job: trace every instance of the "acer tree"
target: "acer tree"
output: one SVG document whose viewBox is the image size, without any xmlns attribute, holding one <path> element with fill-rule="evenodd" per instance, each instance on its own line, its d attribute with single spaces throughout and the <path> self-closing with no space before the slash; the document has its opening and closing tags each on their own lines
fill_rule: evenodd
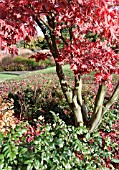
<svg viewBox="0 0 119 170">
<path fill-rule="evenodd" d="M 119 79 L 116 87 L 112 93 L 110 98 L 104 107 L 103 103 L 106 91 L 112 89 L 112 74 L 117 74 L 119 77 L 119 67 L 118 63 L 119 59 L 119 55 L 115 53 L 112 47 L 118 46 L 119 42 L 118 35 L 119 37 L 119 14 L 115 7 L 119 4 L 119 0 L 33 0 L 2 0 L 0 3 L 0 48 L 5 50 L 13 55 L 18 52 L 15 45 L 21 39 L 29 41 L 31 37 L 36 36 L 37 33 L 35 25 L 39 26 L 43 33 L 48 44 L 51 53 L 55 60 L 56 66 L 56 70 L 61 86 L 62 90 L 67 101 L 71 109 L 74 114 L 75 120 L 75 126 L 86 124 L 88 127 L 91 134 L 100 123 L 104 114 L 110 107 L 117 100 L 119 96 Z M 95 73 L 94 76 L 95 80 L 99 86 L 95 100 L 94 109 L 90 121 L 88 118 L 88 111 L 86 108 L 86 103 L 84 103 L 82 95 L 82 75 L 89 74 L 93 71 Z M 74 73 L 74 88 L 70 87 L 67 81 L 66 81 L 62 66 L 65 62 L 69 64 Z M 48 56 L 44 55 L 36 54 L 34 57 L 38 60 L 46 58 Z"/>
</svg>

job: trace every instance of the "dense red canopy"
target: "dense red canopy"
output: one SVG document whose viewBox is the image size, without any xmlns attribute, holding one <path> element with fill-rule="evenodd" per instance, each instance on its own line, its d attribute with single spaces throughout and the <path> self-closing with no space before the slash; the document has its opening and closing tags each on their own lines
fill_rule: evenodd
<svg viewBox="0 0 119 170">
<path fill-rule="evenodd" d="M 89 73 L 94 70 L 96 73 L 95 75 L 98 82 L 101 82 L 105 80 L 111 80 L 111 74 L 115 73 L 119 74 L 119 67 L 117 64 L 119 57 L 112 49 L 112 46 L 118 45 L 119 41 L 118 37 L 119 35 L 119 14 L 115 6 L 119 4 L 119 0 L 62 0 L 12 0 L 3 0 L 0 4 L 0 48 L 10 51 L 11 53 L 15 53 L 16 51 L 15 47 L 10 45 L 17 43 L 20 39 L 29 40 L 30 36 L 36 36 L 36 29 L 35 25 L 39 23 L 35 21 L 39 21 L 40 25 L 47 27 L 47 28 L 51 34 L 55 34 L 57 40 L 56 43 L 57 45 L 62 41 L 61 36 L 61 31 L 66 28 L 72 28 L 72 33 L 69 39 L 65 39 L 65 44 L 62 49 L 58 49 L 58 56 L 57 61 L 62 64 L 66 61 L 66 62 L 70 63 L 72 69 L 74 70 L 75 74 L 82 74 Z M 91 39 L 85 37 L 89 32 L 94 35 L 98 35 L 95 41 L 91 41 Z M 48 18 L 50 18 L 49 20 L 54 22 L 52 23 L 48 23 Z"/>
</svg>

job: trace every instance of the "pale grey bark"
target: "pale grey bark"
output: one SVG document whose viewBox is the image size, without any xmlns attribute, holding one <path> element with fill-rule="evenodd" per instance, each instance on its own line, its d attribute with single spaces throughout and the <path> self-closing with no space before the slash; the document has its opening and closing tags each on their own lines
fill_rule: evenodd
<svg viewBox="0 0 119 170">
<path fill-rule="evenodd" d="M 73 98 L 73 110 L 75 118 L 75 125 L 78 126 L 78 125 L 83 124 L 83 117 L 81 109 L 81 107 L 78 103 L 77 98 L 77 94 L 75 94 Z"/>
<path fill-rule="evenodd" d="M 103 110 L 103 116 L 105 114 L 107 110 L 111 107 L 112 104 L 118 100 L 119 96 L 119 80 L 118 83 L 113 93 L 108 102 Z"/>
<path fill-rule="evenodd" d="M 97 127 L 100 123 L 102 118 L 102 112 L 104 99 L 106 91 L 105 84 L 101 84 L 103 85 L 100 85 L 98 91 L 95 102 L 94 111 L 92 116 L 89 122 L 89 132 L 92 133 Z"/>
</svg>

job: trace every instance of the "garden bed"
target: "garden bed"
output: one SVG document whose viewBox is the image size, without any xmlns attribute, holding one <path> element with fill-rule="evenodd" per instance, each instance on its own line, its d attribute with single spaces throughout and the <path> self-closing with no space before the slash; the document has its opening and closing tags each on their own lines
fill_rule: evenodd
<svg viewBox="0 0 119 170">
<path fill-rule="evenodd" d="M 91 170 L 100 169 L 98 170 L 111 169 L 119 169 L 118 165 L 119 153 L 118 154 L 119 146 L 119 140 L 118 136 L 119 128 L 119 102 L 115 103 L 111 108 L 105 115 L 103 120 L 103 124 L 101 124 L 100 129 L 95 131 L 92 135 L 88 134 L 85 127 L 81 128 L 75 128 L 73 125 L 73 117 L 67 104 L 62 93 L 57 76 L 55 72 L 55 68 L 48 68 L 48 69 L 26 74 L 23 75 L 14 80 L 10 80 L 0 83 L 0 95 L 2 96 L 1 103 L 1 107 L 6 106 L 3 102 L 8 102 L 8 108 L 7 113 L 12 116 L 5 116 L 3 120 L 2 115 L 0 120 L 9 121 L 13 115 L 14 120 L 10 126 L 14 128 L 10 130 L 5 125 L 4 135 L 0 134 L 1 136 L 0 140 L 1 150 L 1 161 L 0 166 L 2 169 L 5 168 L 20 169 L 24 170 L 29 169 L 43 169 L 45 170 L 50 169 L 54 170 L 65 169 L 70 169 L 83 170 L 87 169 Z M 90 113 L 93 105 L 96 89 L 97 87 L 91 75 L 83 78 L 84 83 L 83 92 L 84 97 L 86 96 L 88 97 L 84 99 L 88 102 L 88 110 L 90 107 Z M 72 82 L 73 74 L 69 71 L 69 67 L 65 66 L 65 71 L 67 78 L 73 86 Z M 86 137 L 81 137 L 84 133 L 87 133 Z M 88 96 L 87 94 L 93 94 Z"/>
</svg>

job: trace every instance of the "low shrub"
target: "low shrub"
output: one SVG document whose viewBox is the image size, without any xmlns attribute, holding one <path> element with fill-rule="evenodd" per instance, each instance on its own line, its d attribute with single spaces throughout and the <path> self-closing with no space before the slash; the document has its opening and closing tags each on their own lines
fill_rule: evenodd
<svg viewBox="0 0 119 170">
<path fill-rule="evenodd" d="M 36 62 L 35 61 L 35 60 L 22 57 L 19 56 L 19 57 L 14 58 L 14 63 L 17 64 L 21 64 L 26 66 L 28 70 L 35 70 L 37 66 L 38 68 L 39 64 Z"/>
<path fill-rule="evenodd" d="M 14 63 L 12 63 L 8 65 L 2 66 L 3 70 L 6 71 L 25 71 L 29 70 L 27 65 L 19 64 L 12 62 Z"/>
<path fill-rule="evenodd" d="M 13 60 L 13 62 L 14 68 L 11 67 L 12 71 L 14 69 L 16 71 L 29 71 L 36 70 L 38 68 L 39 64 L 33 60 L 28 60 L 30 59 L 22 57 L 18 56 L 20 57 L 15 57 Z M 9 69 L 10 71 L 10 68 Z"/>
<path fill-rule="evenodd" d="M 54 88 L 53 84 L 52 83 L 48 83 L 47 86 L 41 87 L 43 88 L 35 86 L 34 88 L 27 87 L 27 88 L 21 91 L 13 92 L 9 92 L 9 93 L 8 97 L 14 101 L 14 111 L 17 117 L 21 119 L 24 119 L 29 121 L 29 123 L 33 123 L 33 120 L 39 118 L 37 117 L 43 114 L 45 114 L 44 115 L 46 122 L 49 122 L 51 119 L 49 112 L 51 110 L 57 113 L 60 113 L 60 117 L 67 120 L 67 123 L 71 123 L 70 119 L 68 117 L 68 113 L 70 113 L 70 109 L 69 108 L 66 104 L 66 102 L 62 93 L 60 89 Z M 47 92 L 46 89 L 48 87 L 49 90 Z"/>
<path fill-rule="evenodd" d="M 53 66 L 55 65 L 55 62 L 54 62 L 52 57 L 48 57 L 45 61 L 41 60 L 38 62 L 37 62 L 33 59 L 26 58 L 26 57 L 19 56 L 14 58 L 8 57 L 4 57 L 1 62 L 0 64 L 1 68 L 1 71 L 29 71 L 41 69 Z"/>
<path fill-rule="evenodd" d="M 0 148 L 1 152 L 0 157 L 1 161 L 0 162 L 0 168 L 4 170 L 10 169 L 13 170 L 17 169 L 22 170 L 40 170 L 38 169 L 47 170 L 59 170 L 64 169 L 68 170 L 72 169 L 79 170 L 84 170 L 86 169 L 91 170 L 100 169 L 98 170 L 110 169 L 115 170 L 114 165 L 113 167 L 113 162 L 118 162 L 118 160 L 114 157 L 114 153 L 111 151 L 118 147 L 118 143 L 111 141 L 109 136 L 104 137 L 103 135 L 98 132 L 93 133 L 95 134 L 90 135 L 85 127 L 76 128 L 73 126 L 66 125 L 65 122 L 60 119 L 58 115 L 53 112 L 49 112 L 49 114 L 52 114 L 52 123 L 44 126 L 41 126 L 37 119 L 37 127 L 32 126 L 27 123 L 21 122 L 5 136 L 0 132 Z"/>
<path fill-rule="evenodd" d="M 55 65 L 55 61 L 54 61 L 53 57 L 49 57 L 44 60 L 40 60 L 39 62 L 39 66 L 41 66 L 45 68 L 51 67 Z"/>
<path fill-rule="evenodd" d="M 0 72 L 4 71 L 4 68 L 3 70 L 2 65 L 0 61 Z"/>
<path fill-rule="evenodd" d="M 13 60 L 10 56 L 7 56 L 1 59 L 3 60 L 0 62 L 0 71 L 4 71 L 8 69 L 6 68 L 10 67 L 8 66 L 12 64 Z"/>
<path fill-rule="evenodd" d="M 3 60 L 1 61 L 3 65 L 8 65 L 12 63 L 13 61 L 12 57 L 8 56 L 5 57 L 1 59 Z"/>
</svg>

